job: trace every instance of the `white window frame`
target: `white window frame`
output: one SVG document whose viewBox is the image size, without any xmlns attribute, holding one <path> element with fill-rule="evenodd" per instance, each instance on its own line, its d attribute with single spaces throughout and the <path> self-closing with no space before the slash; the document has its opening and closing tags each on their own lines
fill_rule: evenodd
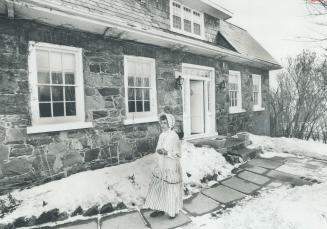
<svg viewBox="0 0 327 229">
<path fill-rule="evenodd" d="M 245 112 L 245 111 L 242 107 L 242 88 L 241 77 L 241 73 L 238 71 L 234 71 L 230 70 L 229 73 L 228 83 L 229 81 L 230 83 L 230 77 L 232 76 L 236 76 L 237 78 L 238 87 L 237 100 L 237 106 L 233 106 L 233 107 L 229 105 L 229 113 L 238 113 Z M 229 88 L 229 84 L 228 87 L 228 93 L 230 92 Z M 229 97 L 231 96 L 229 95 L 228 95 Z"/>
<path fill-rule="evenodd" d="M 31 41 L 29 44 L 29 48 L 28 65 L 29 73 L 30 101 L 31 116 L 32 126 L 27 127 L 27 134 L 37 133 L 57 131 L 66 130 L 88 128 L 92 127 L 92 122 L 85 122 L 84 88 L 83 70 L 82 49 L 74 47 Z M 75 116 L 53 117 L 47 117 L 41 118 L 40 116 L 38 96 L 37 63 L 36 58 L 36 50 L 43 50 L 51 52 L 56 52 L 73 54 L 75 57 L 75 85 L 76 114 Z"/>
<path fill-rule="evenodd" d="M 158 121 L 157 104 L 157 99 L 156 80 L 156 76 L 155 59 L 151 58 L 125 55 L 124 58 L 124 77 L 125 97 L 125 101 L 126 119 L 124 120 L 124 124 L 126 125 L 139 123 L 154 122 Z M 150 82 L 151 87 L 150 92 L 150 111 L 148 112 L 128 112 L 128 63 L 129 61 L 136 62 L 145 62 L 150 64 L 151 65 Z"/>
<path fill-rule="evenodd" d="M 260 76 L 262 75 L 252 74 L 252 78 L 253 84 L 254 86 L 256 79 L 259 82 L 258 87 L 259 85 L 258 98 L 258 104 L 253 104 L 253 111 L 261 111 L 266 109 L 262 107 L 262 76 Z M 253 103 L 254 101 L 254 90 L 253 92 Z"/>
<path fill-rule="evenodd" d="M 205 39 L 204 26 L 204 17 L 203 13 L 197 10 L 192 9 L 192 8 L 182 4 L 181 3 L 177 1 L 171 0 L 170 3 L 170 25 L 171 31 L 189 36 L 191 36 L 200 39 Z M 177 4 L 181 6 L 181 29 L 174 28 L 173 23 L 173 3 Z M 192 19 L 191 22 L 191 28 L 192 32 L 188 32 L 184 30 L 184 7 L 185 7 L 191 10 Z M 194 33 L 194 14 L 193 12 L 199 13 L 200 15 L 200 16 L 201 24 L 200 22 L 201 34 L 199 35 Z"/>
</svg>

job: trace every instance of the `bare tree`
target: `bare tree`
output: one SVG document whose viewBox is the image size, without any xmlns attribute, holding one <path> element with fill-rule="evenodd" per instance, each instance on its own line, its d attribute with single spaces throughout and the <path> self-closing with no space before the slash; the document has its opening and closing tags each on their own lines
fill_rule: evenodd
<svg viewBox="0 0 327 229">
<path fill-rule="evenodd" d="M 285 69 L 278 77 L 278 87 L 276 91 L 272 91 L 270 95 L 271 111 L 271 117 L 272 135 L 277 136 L 294 137 L 302 139 L 307 139 L 312 138 L 317 131 L 321 132 L 321 126 L 322 120 L 326 120 L 327 114 L 327 60 L 320 61 L 314 52 L 304 51 L 294 58 L 289 58 Z"/>
</svg>

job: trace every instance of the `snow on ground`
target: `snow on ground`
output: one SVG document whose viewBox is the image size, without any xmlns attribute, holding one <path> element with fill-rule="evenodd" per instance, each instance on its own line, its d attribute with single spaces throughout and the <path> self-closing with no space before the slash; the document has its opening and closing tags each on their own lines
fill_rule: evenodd
<svg viewBox="0 0 327 229">
<path fill-rule="evenodd" d="M 323 182 L 327 181 L 327 163 L 326 161 L 316 160 L 306 157 L 291 157 L 293 158 L 288 158 L 284 165 L 283 165 L 277 169 L 277 170 L 295 175 L 309 178 L 319 180 L 317 181 Z"/>
<path fill-rule="evenodd" d="M 267 190 L 256 198 L 248 199 L 244 200 L 237 206 L 217 217 L 214 217 L 209 214 L 199 217 L 192 217 L 192 223 L 185 226 L 182 228 L 189 229 L 197 229 L 201 228 L 212 229 L 216 228 L 233 229 L 308 229 L 327 229 L 327 183 L 323 183 L 310 186 L 304 186 L 293 188 L 282 186 L 274 190 Z"/>
<path fill-rule="evenodd" d="M 327 145 L 319 142 L 309 141 L 302 140 L 294 138 L 287 138 L 283 137 L 277 138 L 273 138 L 265 136 L 261 136 L 250 134 L 250 139 L 252 142 L 252 147 L 262 147 L 263 150 L 267 157 L 272 155 L 289 157 L 289 154 L 306 156 L 320 159 L 327 160 Z"/>
<path fill-rule="evenodd" d="M 235 167 L 226 162 L 225 158 L 219 153 L 213 149 L 204 147 L 200 148 L 201 147 L 195 147 L 192 143 L 184 142 L 182 146 L 183 156 L 181 160 L 182 167 L 184 176 L 183 179 L 184 183 L 186 183 L 188 188 L 191 189 L 190 185 L 195 186 L 201 185 L 199 181 L 207 175 L 220 174 L 218 177 L 218 180 L 222 180 L 231 174 L 231 170 Z M 187 173 L 191 175 L 189 178 L 186 174 Z M 191 190 L 195 192 L 199 189 Z"/>
<path fill-rule="evenodd" d="M 15 199 L 22 200 L 21 206 L 13 212 L 2 219 L 0 219 L 0 223 L 8 223 L 19 217 L 24 216 L 29 217 L 33 215 L 38 216 L 44 211 L 56 208 L 70 213 L 80 206 L 85 210 L 97 204 L 102 205 L 110 202 L 114 205 L 121 201 L 130 206 L 142 207 L 147 191 L 151 176 L 151 170 L 155 162 L 155 155 L 153 154 L 144 157 L 133 162 L 92 171 L 88 171 L 76 174 L 63 179 L 21 191 L 11 192 Z M 200 180 L 207 175 L 211 175 L 219 172 L 221 175 L 217 178 L 222 179 L 229 175 L 233 167 L 227 163 L 222 155 L 213 149 L 203 148 L 197 148 L 185 141 L 182 145 L 182 157 L 181 162 L 183 170 L 184 184 L 187 186 L 195 186 L 199 189 L 202 186 Z M 43 200 L 48 204 L 43 207 Z M 191 176 L 186 176 L 187 171 Z M 5 199 L 3 195 L 0 199 Z"/>
<path fill-rule="evenodd" d="M 309 185 L 292 188 L 280 183 L 274 182 L 262 190 L 259 196 L 246 198 L 233 208 L 224 212 L 216 217 L 209 214 L 198 217 L 192 217 L 192 223 L 182 227 L 184 229 L 199 229 L 203 228 L 210 229 L 218 228 L 231 229 L 300 229 L 327 229 L 327 161 L 327 145 L 321 143 L 296 139 L 280 138 L 273 138 L 262 136 L 250 135 L 250 139 L 252 143 L 251 147 L 260 147 L 263 151 L 262 157 L 266 157 L 281 156 L 287 159 L 284 165 L 278 168 L 278 170 L 304 177 L 315 178 L 323 183 L 310 186 Z"/>
</svg>

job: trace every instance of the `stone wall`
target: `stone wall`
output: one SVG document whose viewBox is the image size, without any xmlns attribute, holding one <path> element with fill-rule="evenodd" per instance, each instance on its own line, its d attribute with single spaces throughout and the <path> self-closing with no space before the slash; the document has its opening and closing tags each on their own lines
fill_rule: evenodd
<svg viewBox="0 0 327 229">
<path fill-rule="evenodd" d="M 241 72 L 242 90 L 242 108 L 246 110 L 245 112 L 234 114 L 229 114 L 228 111 L 229 104 L 228 87 L 220 91 L 216 87 L 216 111 L 217 127 L 218 133 L 226 135 L 229 134 L 233 135 L 238 132 L 247 131 L 257 134 L 266 135 L 270 135 L 269 106 L 268 100 L 269 86 L 269 72 L 267 71 L 237 64 L 224 62 L 219 70 L 220 80 L 224 79 L 228 81 L 228 74 L 229 70 L 239 71 Z M 266 109 L 263 111 L 253 111 L 252 92 L 253 91 L 252 74 L 257 74 L 261 75 L 262 87 L 262 107 Z M 219 82 L 219 78 L 215 80 Z"/>
<path fill-rule="evenodd" d="M 265 75 L 265 86 L 268 82 L 267 72 L 227 63 L 223 63 L 208 57 L 138 43 L 130 41 L 125 41 L 67 29 L 53 27 L 23 20 L 9 20 L 0 18 L 0 170 L 1 184 L 11 181 L 15 183 L 52 176 L 61 172 L 67 175 L 89 169 L 95 169 L 127 162 L 134 160 L 154 151 L 160 130 L 157 123 L 150 123 L 131 125 L 123 125 L 125 114 L 123 74 L 124 70 L 123 61 L 124 55 L 130 55 L 154 58 L 156 62 L 158 112 L 166 111 L 175 115 L 178 121 L 177 125 L 182 131 L 182 96 L 180 90 L 175 89 L 175 71 L 181 71 L 181 63 L 187 63 L 215 67 L 217 86 L 223 79 L 227 80 L 228 69 L 241 70 L 244 83 L 244 101 L 251 101 L 251 82 L 248 76 L 251 72 Z M 77 130 L 35 134 L 26 134 L 26 127 L 31 125 L 31 120 L 29 103 L 30 97 L 28 85 L 28 41 L 44 42 L 83 48 L 83 55 L 85 91 L 85 105 L 86 121 L 93 122 L 94 128 Z M 217 88 L 216 93 L 217 127 L 220 134 L 224 134 L 248 128 L 255 130 L 254 126 L 258 126 L 257 130 L 265 130 L 261 126 L 265 112 L 258 112 L 254 115 L 252 111 L 238 115 L 229 115 L 227 89 L 221 90 Z M 9 187 L 1 185 L 0 191 Z M 244 106 L 251 106 L 245 102 Z"/>
</svg>

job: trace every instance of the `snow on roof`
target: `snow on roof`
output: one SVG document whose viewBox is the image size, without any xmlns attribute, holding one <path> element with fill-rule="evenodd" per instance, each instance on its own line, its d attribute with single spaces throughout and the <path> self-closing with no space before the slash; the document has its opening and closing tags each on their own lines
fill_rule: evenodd
<svg viewBox="0 0 327 229">
<path fill-rule="evenodd" d="M 261 45 L 245 30 L 237 26 L 225 21 L 221 20 L 220 23 L 220 30 L 219 30 L 221 33 L 230 44 L 241 54 L 245 56 L 250 58 L 254 58 L 260 60 L 274 64 L 279 65 L 279 64 Z"/>
</svg>

